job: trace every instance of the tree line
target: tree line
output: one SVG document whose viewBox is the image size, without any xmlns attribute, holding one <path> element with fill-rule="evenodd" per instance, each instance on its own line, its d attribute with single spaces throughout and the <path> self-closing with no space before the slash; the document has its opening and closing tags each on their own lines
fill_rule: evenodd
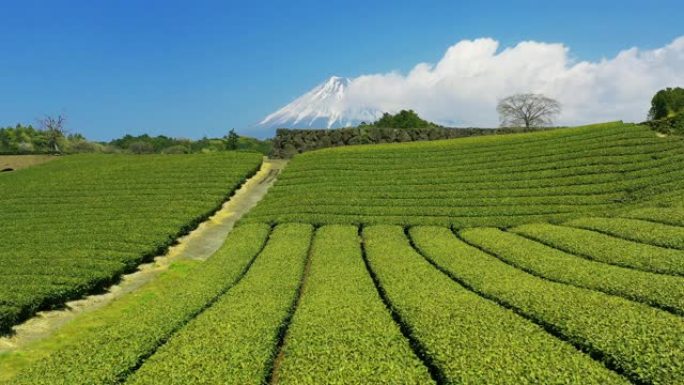
<svg viewBox="0 0 684 385">
<path fill-rule="evenodd" d="M 52 128 L 36 128 L 31 125 L 26 125 L 18 124 L 13 127 L 0 127 L 0 154 L 37 154 L 66 153 L 95 152 L 98 144 L 87 141 L 82 135 L 76 133 L 69 134 Z"/>
<path fill-rule="evenodd" d="M 120 153 L 143 154 L 161 153 L 168 154 L 201 153 L 223 151 L 252 151 L 268 154 L 271 150 L 271 140 L 262 140 L 238 135 L 233 129 L 226 136 L 219 138 L 203 138 L 196 140 L 169 137 L 164 135 L 152 136 L 146 134 L 134 136 L 128 135 L 106 142 L 89 141 L 83 135 L 76 133 L 69 133 L 65 128 L 66 119 L 62 116 L 42 118 L 39 122 L 39 127 L 19 124 L 13 127 L 0 127 L 0 154 L 62 154 L 85 153 Z"/>
<path fill-rule="evenodd" d="M 653 129 L 664 134 L 673 134 L 684 135 L 684 88 L 677 87 L 675 88 L 668 88 L 658 91 L 652 99 L 647 122 L 646 123 Z"/>
<path fill-rule="evenodd" d="M 0 128 L 0 154 L 70 153 L 93 152 L 115 153 L 119 152 L 138 154 L 159 153 L 176 154 L 238 150 L 258 152 L 280 158 L 288 158 L 301 152 L 329 147 L 362 144 L 388 143 L 448 139 L 479 135 L 512 133 L 546 129 L 554 124 L 554 120 L 561 113 L 561 105 L 555 100 L 540 94 L 524 93 L 509 96 L 500 100 L 497 106 L 501 126 L 495 129 L 479 128 L 448 128 L 423 119 L 413 110 L 402 110 L 395 114 L 384 113 L 377 121 L 370 123 L 363 122 L 357 126 L 335 129 L 278 129 L 274 138 L 263 140 L 241 136 L 232 130 L 222 138 L 204 138 L 197 140 L 160 136 L 138 135 L 128 135 L 106 142 L 93 142 L 76 133 L 68 133 L 65 127 L 65 118 L 61 116 L 40 118 L 38 128 L 19 124 L 14 127 Z M 660 90 L 653 96 L 646 124 L 655 130 L 667 134 L 684 134 L 684 89 L 678 87 Z"/>
<path fill-rule="evenodd" d="M 491 129 L 487 128 L 448 128 L 431 123 L 422 127 L 384 127 L 373 124 L 362 124 L 356 127 L 350 127 L 335 129 L 278 129 L 274 138 L 271 156 L 281 158 L 289 158 L 301 152 L 330 147 L 363 144 L 396 143 L 418 141 L 424 141 L 459 138 L 473 136 L 527 132 L 548 129 L 547 127 L 503 127 Z"/>
</svg>

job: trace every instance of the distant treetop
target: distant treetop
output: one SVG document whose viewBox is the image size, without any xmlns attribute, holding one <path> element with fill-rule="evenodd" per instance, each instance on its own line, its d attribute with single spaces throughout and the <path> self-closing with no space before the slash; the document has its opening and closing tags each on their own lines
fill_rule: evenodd
<svg viewBox="0 0 684 385">
<path fill-rule="evenodd" d="M 498 102 L 497 109 L 502 127 L 521 127 L 530 128 L 552 126 L 554 119 L 561 113 L 561 106 L 559 102 L 541 94 L 527 93 L 510 95 Z"/>
<path fill-rule="evenodd" d="M 648 118 L 652 120 L 656 120 L 671 117 L 684 112 L 684 88 L 677 87 L 673 88 L 668 88 L 658 91 L 652 99 Z"/>
<path fill-rule="evenodd" d="M 385 112 L 380 119 L 370 124 L 365 124 L 363 123 L 359 126 L 367 126 L 383 128 L 417 128 L 440 127 L 439 125 L 420 118 L 416 112 L 412 110 L 403 110 L 393 115 Z"/>
</svg>

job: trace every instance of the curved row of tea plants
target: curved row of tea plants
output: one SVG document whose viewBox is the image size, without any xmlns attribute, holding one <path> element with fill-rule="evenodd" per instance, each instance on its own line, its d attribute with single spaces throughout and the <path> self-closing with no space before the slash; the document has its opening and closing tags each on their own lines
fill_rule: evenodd
<svg viewBox="0 0 684 385">
<path fill-rule="evenodd" d="M 318 228 L 312 247 L 310 271 L 298 306 L 287 334 L 280 366 L 272 383 L 285 384 L 393 384 L 404 383 L 427 384 L 432 383 L 427 369 L 413 352 L 382 302 L 364 265 L 357 227 L 344 225 L 332 225 Z"/>
<path fill-rule="evenodd" d="M 679 226 L 675 226 L 652 222 L 644 220 L 624 218 L 613 218 L 588 217 L 581 218 L 564 223 L 565 226 L 569 226 L 591 230 L 633 241 L 663 247 L 684 250 L 684 228 Z"/>
<path fill-rule="evenodd" d="M 278 340 L 288 315 L 293 311 L 297 292 L 302 280 L 312 234 L 312 226 L 303 224 L 284 224 L 276 227 L 265 248 L 242 280 L 218 301 L 177 333 L 141 366 L 126 383 L 135 384 L 262 384 L 268 377 L 276 355 Z"/>
<path fill-rule="evenodd" d="M 324 226 L 317 231 L 310 249 L 310 266 L 304 286 L 300 286 L 313 229 L 307 224 L 277 224 L 266 244 L 269 231 L 266 224 L 247 224 L 235 228 L 218 254 L 194 269 L 185 282 L 162 280 L 103 311 L 110 314 L 104 321 L 79 330 L 77 320 L 70 330 L 71 336 L 53 336 L 45 343 L 62 345 L 27 365 L 8 384 L 220 383 L 322 383 L 396 383 L 410 378 L 412 383 L 432 383 L 426 365 L 438 382 L 489 383 L 628 383 L 619 373 L 638 383 L 677 383 L 682 377 L 682 318 L 623 298 L 535 277 L 460 241 L 446 228 L 413 228 L 409 231 L 419 250 L 448 275 L 442 273 L 415 251 L 400 226 L 373 226 L 363 228 L 364 247 L 360 249 L 356 226 Z M 394 323 L 381 301 L 386 302 L 401 328 Z M 294 308 L 297 287 L 302 289 L 298 307 Z M 283 356 L 275 357 L 284 334 Z"/>
<path fill-rule="evenodd" d="M 491 228 L 463 229 L 459 234 L 465 241 L 482 249 L 523 270 L 550 280 L 589 289 L 596 290 L 630 299 L 665 309 L 684 316 L 684 277 L 656 274 L 607 264 L 586 259 L 511 233 Z"/>
<path fill-rule="evenodd" d="M 483 298 L 452 281 L 432 266 L 413 250 L 400 226 L 379 226 L 364 227 L 363 234 L 368 263 L 387 299 L 413 337 L 420 345 L 429 362 L 439 369 L 439 375 L 443 383 L 483 383 L 492 384 L 539 383 L 627 384 L 626 380 L 568 344 L 547 333 L 544 329 L 489 300 Z"/>
<path fill-rule="evenodd" d="M 268 225 L 254 224 L 236 227 L 231 233 L 223 247 L 205 262 L 199 265 L 181 282 L 171 276 L 168 280 L 163 278 L 121 299 L 103 310 L 96 322 L 90 323 L 76 320 L 73 326 L 47 339 L 47 344 L 57 345 L 58 349 L 33 362 L 29 362 L 8 384 L 115 384 L 123 380 L 173 334 L 238 282 L 249 268 L 267 240 L 270 230 Z M 271 239 L 268 244 L 277 242 Z"/>
<path fill-rule="evenodd" d="M 647 200 L 652 196 L 662 192 L 659 186 L 684 179 L 684 141 L 680 138 L 659 138 L 647 127 L 617 123 L 499 137 L 482 137 L 423 143 L 392 145 L 356 146 L 315 151 L 295 156 L 266 198 L 247 217 L 249 221 L 284 222 L 378 224 L 429 224 L 462 227 L 485 226 L 511 226 L 531 222 L 562 221 L 582 216 L 613 213 L 629 204 Z M 684 191 L 684 182 L 668 186 L 666 190 L 678 189 Z"/>
<path fill-rule="evenodd" d="M 668 384 L 684 382 L 684 277 L 679 276 L 678 226 L 684 225 L 684 211 L 674 206 L 684 186 L 684 140 L 659 137 L 640 125 L 611 124 L 501 137 L 486 137 L 425 143 L 338 148 L 296 155 L 265 199 L 229 237 L 221 252 L 193 269 L 185 282 L 163 277 L 108 308 L 90 313 L 108 315 L 104 321 L 90 325 L 78 320 L 44 342 L 46 353 L 26 360 L 11 384 L 292 383 L 490 383 Z M 0 197 L 7 218 L 30 227 L 43 238 L 41 250 L 32 250 L 33 239 L 22 236 L 22 227 L 6 228 L 17 250 L 41 265 L 34 266 L 35 284 L 24 282 L 19 258 L 8 260 L 5 281 L 41 293 L 75 287 L 89 291 L 89 282 L 111 279 L 111 271 L 124 271 L 137 263 L 130 251 L 149 246 L 149 234 L 177 226 L 226 182 L 206 180 L 206 174 L 228 172 L 217 163 L 206 167 L 163 168 L 151 156 L 145 170 L 159 169 L 159 178 L 144 176 L 135 165 L 113 162 L 113 197 L 102 193 L 102 180 L 77 170 L 71 180 L 81 180 L 79 189 L 54 183 L 34 196 L 38 207 L 58 207 L 60 213 L 26 223 L 28 192 Z M 571 220 L 589 215 L 621 220 L 621 225 L 592 222 L 597 229 L 583 230 Z M 60 223 L 76 223 L 64 240 L 85 246 L 77 250 L 60 245 Z M 529 225 L 504 231 L 496 228 L 465 229 L 454 235 L 451 229 L 478 226 L 505 228 L 533 222 L 568 223 L 564 225 Z M 619 216 L 635 218 L 653 228 L 669 226 L 670 233 L 642 233 L 634 219 L 609 218 Z M 207 193 L 188 203 L 191 187 L 204 186 Z M 27 301 L 18 290 L 5 296 L 5 303 Z M 674 207 L 642 208 L 662 198 Z M 98 227 L 104 211 L 109 213 L 107 232 Z M 444 226 L 403 228 L 395 225 L 434 224 Z M 124 209 L 116 197 L 124 197 L 133 215 Z M 162 198 L 162 209 L 144 204 Z M 97 229 L 98 242 L 91 240 L 90 225 Z M 176 191 L 164 192 L 179 177 Z M 639 258 L 644 253 L 654 254 L 650 261 Z M 94 276 L 84 284 L 80 274 Z M 0 378 L 5 367 L 0 355 Z"/>
<path fill-rule="evenodd" d="M 517 227 L 511 231 L 567 252 L 594 260 L 610 264 L 658 273 L 684 276 L 684 251 L 665 248 L 618 238 L 590 230 L 547 224 L 530 224 Z M 621 220 L 615 220 L 617 224 Z M 673 240 L 677 238 L 667 238 Z"/>
<path fill-rule="evenodd" d="M 605 362 L 638 383 L 661 384 L 684 383 L 684 320 L 680 317 L 637 303 L 603 293 L 549 281 L 526 273 L 488 254 L 457 239 L 448 228 L 424 227 L 410 228 L 410 234 L 417 247 L 425 256 L 455 279 L 482 294 L 488 296 L 546 326 L 593 356 Z"/>
<path fill-rule="evenodd" d="M 621 218 L 637 219 L 675 226 L 684 227 L 684 207 L 643 207 L 618 214 Z"/>
<path fill-rule="evenodd" d="M 190 230 L 211 213 L 247 178 L 258 170 L 262 159 L 260 154 L 242 153 L 226 153 L 213 155 L 166 156 L 134 156 L 100 155 L 71 156 L 39 166 L 0 176 L 0 232 L 3 236 L 0 249 L 0 331 L 5 331 L 15 323 L 29 316 L 39 309 L 59 304 L 115 282 L 120 275 L 161 252 L 180 235 Z"/>
</svg>

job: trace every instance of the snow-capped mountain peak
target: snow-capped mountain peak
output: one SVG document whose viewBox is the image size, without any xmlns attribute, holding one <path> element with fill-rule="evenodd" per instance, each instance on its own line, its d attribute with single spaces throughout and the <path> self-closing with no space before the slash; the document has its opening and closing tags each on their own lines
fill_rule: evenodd
<svg viewBox="0 0 684 385">
<path fill-rule="evenodd" d="M 346 101 L 346 92 L 351 80 L 347 78 L 333 76 L 277 111 L 269 115 L 260 122 L 259 126 L 270 128 L 328 128 L 349 126 L 357 124 L 363 121 L 369 122 L 375 120 L 382 114 L 378 111 L 366 109 L 361 110 L 348 108 Z"/>
</svg>

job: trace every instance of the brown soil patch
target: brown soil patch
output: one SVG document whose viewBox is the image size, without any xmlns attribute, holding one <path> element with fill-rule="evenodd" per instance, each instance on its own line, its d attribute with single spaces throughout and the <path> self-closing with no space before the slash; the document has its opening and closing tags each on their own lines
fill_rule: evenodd
<svg viewBox="0 0 684 385">
<path fill-rule="evenodd" d="M 17 170 L 29 167 L 57 159 L 60 157 L 49 155 L 0 155 L 0 170 L 10 169 Z"/>
</svg>

